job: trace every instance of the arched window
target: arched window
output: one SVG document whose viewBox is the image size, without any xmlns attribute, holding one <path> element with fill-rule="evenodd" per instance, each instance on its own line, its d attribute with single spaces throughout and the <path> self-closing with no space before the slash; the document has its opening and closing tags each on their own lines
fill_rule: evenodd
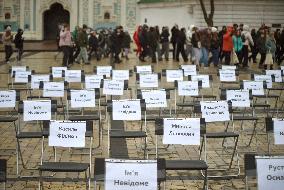
<svg viewBox="0 0 284 190">
<path fill-rule="evenodd" d="M 11 14 L 9 13 L 5 13 L 5 20 L 7 20 L 11 19 Z"/>
<path fill-rule="evenodd" d="M 104 18 L 105 20 L 109 20 L 110 18 L 110 13 L 109 12 L 105 12 L 104 14 Z"/>
</svg>

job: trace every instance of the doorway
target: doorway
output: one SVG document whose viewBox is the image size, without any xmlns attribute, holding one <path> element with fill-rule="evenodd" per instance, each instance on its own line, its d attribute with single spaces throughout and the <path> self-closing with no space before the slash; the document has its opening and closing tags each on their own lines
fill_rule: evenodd
<svg viewBox="0 0 284 190">
<path fill-rule="evenodd" d="M 57 37 L 59 32 L 59 24 L 66 23 L 70 24 L 70 15 L 69 11 L 65 10 L 61 4 L 59 3 L 55 3 L 51 5 L 49 10 L 45 11 L 43 14 L 44 32 L 44 40 L 56 40 Z"/>
</svg>

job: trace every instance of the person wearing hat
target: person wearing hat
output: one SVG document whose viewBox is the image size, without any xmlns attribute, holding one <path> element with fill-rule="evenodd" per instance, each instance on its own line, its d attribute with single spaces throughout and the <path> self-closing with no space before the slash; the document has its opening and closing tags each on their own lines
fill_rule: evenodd
<svg viewBox="0 0 284 190">
<path fill-rule="evenodd" d="M 9 26 L 7 26 L 7 29 L 6 27 L 5 32 L 2 37 L 2 41 L 4 45 L 5 51 L 5 62 L 8 63 L 9 63 L 10 57 L 12 56 L 13 52 L 12 44 L 13 40 L 13 36 L 11 32 L 11 27 Z"/>
<path fill-rule="evenodd" d="M 87 27 L 88 29 L 87 25 L 84 24 L 82 29 L 80 31 L 79 29 L 78 38 L 78 45 L 80 48 L 80 52 L 76 60 L 76 63 L 80 64 L 81 59 L 84 61 L 82 62 L 86 64 L 90 64 L 90 63 L 87 58 L 87 50 L 88 42 Z"/>
<path fill-rule="evenodd" d="M 23 45 L 24 39 L 22 35 L 23 35 L 23 31 L 22 29 L 18 29 L 16 36 L 15 34 L 15 38 L 14 40 L 15 46 L 18 50 L 17 60 L 20 61 L 21 61 L 22 56 L 23 52 Z"/>
<path fill-rule="evenodd" d="M 213 27 L 211 29 L 212 34 L 211 32 L 211 34 L 210 51 L 212 55 L 212 58 L 211 59 L 215 67 L 217 67 L 219 62 L 219 53 L 220 41 L 219 36 L 217 30 L 217 28 Z"/>
<path fill-rule="evenodd" d="M 249 30 L 249 26 L 248 25 L 244 25 L 243 28 L 243 30 L 241 34 L 243 41 L 243 59 L 242 61 L 243 67 L 248 67 L 248 58 L 250 44 L 252 46 L 254 46 L 254 43 L 251 35 Z"/>
</svg>

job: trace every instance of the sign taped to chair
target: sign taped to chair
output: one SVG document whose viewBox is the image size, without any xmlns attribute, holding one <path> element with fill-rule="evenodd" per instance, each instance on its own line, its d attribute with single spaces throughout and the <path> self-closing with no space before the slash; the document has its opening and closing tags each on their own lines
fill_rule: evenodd
<svg viewBox="0 0 284 190">
<path fill-rule="evenodd" d="M 136 66 L 136 72 L 140 74 L 143 73 L 145 74 L 146 72 L 148 74 L 154 72 L 152 70 L 152 66 L 150 65 L 145 65 L 141 66 Z"/>
<path fill-rule="evenodd" d="M 25 66 L 12 66 L 11 71 L 11 75 L 12 77 L 14 73 L 19 72 L 23 72 L 27 71 L 27 67 Z"/>
<path fill-rule="evenodd" d="M 85 147 L 85 141 L 86 125 L 86 121 L 50 121 L 50 127 L 49 142 L 49 146 L 66 147 Z"/>
<path fill-rule="evenodd" d="M 236 75 L 235 70 L 231 69 L 226 70 L 222 69 L 219 70 L 220 77 L 220 81 L 225 82 L 232 82 L 236 81 Z"/>
<path fill-rule="evenodd" d="M 272 82 L 272 78 L 271 75 L 259 75 L 255 74 L 254 76 L 254 80 L 257 81 L 259 81 L 266 82 L 267 86 L 267 88 L 272 88 L 273 84 Z"/>
<path fill-rule="evenodd" d="M 193 75 L 197 75 L 196 65 L 181 65 L 181 67 L 184 73 L 184 76 L 188 76 L 191 75 L 189 76 Z"/>
<path fill-rule="evenodd" d="M 256 157 L 257 173 L 258 190 L 283 190 L 284 182 L 284 157 L 278 157 L 274 156 L 276 157 Z"/>
<path fill-rule="evenodd" d="M 23 116 L 24 121 L 36 121 L 47 120 L 51 120 L 51 101 L 49 100 L 35 100 L 33 101 L 23 101 L 23 106 L 24 111 Z"/>
<path fill-rule="evenodd" d="M 167 82 L 182 81 L 183 81 L 183 70 L 166 70 L 166 76 Z"/>
<path fill-rule="evenodd" d="M 178 84 L 178 95 L 181 96 L 198 96 L 199 92 L 198 81 L 179 81 Z"/>
<path fill-rule="evenodd" d="M 43 97 L 64 97 L 64 82 L 44 82 L 43 87 Z"/>
<path fill-rule="evenodd" d="M 266 70 L 266 75 L 273 75 L 275 78 L 275 82 L 283 82 L 282 75 L 282 71 L 280 70 Z"/>
<path fill-rule="evenodd" d="M 72 90 L 70 91 L 71 99 L 71 108 L 78 108 L 91 107 L 95 107 L 96 105 L 95 95 L 95 91 L 93 90 Z"/>
<path fill-rule="evenodd" d="M 97 75 L 101 75 L 101 76 L 105 75 L 106 77 L 110 77 L 112 68 L 112 66 L 97 66 L 96 70 L 97 68 Z"/>
<path fill-rule="evenodd" d="M 231 101 L 232 102 L 232 106 L 235 107 L 250 107 L 250 98 L 249 91 L 245 90 L 227 90 L 226 93 L 227 101 Z"/>
<path fill-rule="evenodd" d="M 50 76 L 48 75 L 31 75 L 31 88 L 34 89 L 39 89 L 39 85 L 41 81 L 45 82 L 49 82 Z"/>
<path fill-rule="evenodd" d="M 141 90 L 143 100 L 144 98 L 145 100 L 147 109 L 148 108 L 158 108 L 167 107 L 166 91 L 163 89 L 159 89 L 161 90 Z"/>
<path fill-rule="evenodd" d="M 277 145 L 283 145 L 284 143 L 284 119 L 281 119 L 273 118 L 274 132 L 274 143 Z"/>
<path fill-rule="evenodd" d="M 63 70 L 66 74 L 67 67 L 52 67 L 52 72 L 53 78 L 59 78 L 63 77 Z"/>
<path fill-rule="evenodd" d="M 113 108 L 112 112 L 113 120 L 127 120 L 131 121 L 136 120 L 141 120 L 141 104 L 139 99 L 135 99 L 131 100 L 113 100 L 112 103 Z"/>
<path fill-rule="evenodd" d="M 114 80 L 104 79 L 103 84 L 103 94 L 108 95 L 123 95 L 124 89 L 124 81 L 120 81 Z"/>
<path fill-rule="evenodd" d="M 8 90 L 6 91 L 0 91 L 0 108 L 15 108 L 16 104 L 16 91 L 14 90 Z"/>
<path fill-rule="evenodd" d="M 261 81 L 243 81 L 243 88 L 246 90 L 252 90 L 252 95 L 264 95 L 264 93 L 263 82 Z"/>
<path fill-rule="evenodd" d="M 112 70 L 112 79 L 115 80 L 123 80 L 121 81 L 125 80 L 129 80 L 129 70 Z"/>
<path fill-rule="evenodd" d="M 202 101 L 200 102 L 202 114 L 202 118 L 205 118 L 205 121 L 208 122 L 224 121 L 228 121 L 230 120 L 229 107 L 227 101 Z"/>
<path fill-rule="evenodd" d="M 142 73 L 144 74 L 140 74 L 139 78 L 140 80 L 139 79 L 140 87 L 143 88 L 158 88 L 158 74 L 155 73 L 151 74 L 146 74 Z"/>
<path fill-rule="evenodd" d="M 86 75 L 85 78 L 85 88 L 88 89 L 99 89 L 101 86 L 101 82 L 103 78 L 103 76 L 101 75 Z"/>
<path fill-rule="evenodd" d="M 28 80 L 28 76 L 31 75 L 31 71 L 19 71 L 15 73 L 15 82 L 20 83 L 26 83 L 30 82 Z"/>
<path fill-rule="evenodd" d="M 164 118 L 164 127 L 163 144 L 172 144 L 191 145 L 200 145 L 200 118 Z"/>
<path fill-rule="evenodd" d="M 105 159 L 105 189 L 108 190 L 134 190 L 132 189 L 139 190 L 157 190 L 157 161 L 153 160 L 115 160 Z"/>
<path fill-rule="evenodd" d="M 191 80 L 194 81 L 202 81 L 202 88 L 210 88 L 210 86 L 209 75 L 194 75 L 196 76 L 191 76 Z"/>
<path fill-rule="evenodd" d="M 73 82 L 81 82 L 81 72 L 83 71 L 79 70 L 66 70 L 65 73 L 65 81 L 70 82 L 68 83 Z"/>
</svg>

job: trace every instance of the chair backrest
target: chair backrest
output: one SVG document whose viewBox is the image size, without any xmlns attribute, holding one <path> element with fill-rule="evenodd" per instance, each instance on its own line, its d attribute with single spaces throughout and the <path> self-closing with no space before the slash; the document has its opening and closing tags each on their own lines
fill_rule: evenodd
<svg viewBox="0 0 284 190">
<path fill-rule="evenodd" d="M 52 113 L 56 113 L 57 111 L 57 100 L 51 100 L 51 111 Z M 23 114 L 24 110 L 24 108 L 23 101 L 20 101 L 19 104 L 18 108 L 18 112 L 19 114 Z"/>
<path fill-rule="evenodd" d="M 223 100 L 227 100 L 227 90 L 229 89 L 221 89 L 220 99 Z M 252 100 L 253 99 L 252 92 L 253 91 L 249 90 L 249 99 Z"/>
<path fill-rule="evenodd" d="M 3 159 L 0 159 L 0 182 L 6 182 L 7 180 L 7 160 Z"/>
<path fill-rule="evenodd" d="M 100 99 L 100 89 L 94 89 L 95 93 L 95 96 L 96 100 Z M 73 89 L 68 89 L 67 92 L 67 100 L 70 101 L 71 99 L 71 90 Z"/>
<path fill-rule="evenodd" d="M 137 99 L 143 99 L 142 95 L 142 91 L 143 90 L 139 89 L 137 91 Z M 170 98 L 170 90 L 166 89 L 165 88 L 166 94 L 166 99 L 169 100 Z"/>
<path fill-rule="evenodd" d="M 248 153 L 250 154 L 244 154 L 244 164 L 245 176 L 250 177 L 255 177 L 256 175 L 256 163 L 255 158 L 256 154 Z"/>
<path fill-rule="evenodd" d="M 129 86 L 128 88 L 128 81 L 126 80 L 124 80 L 124 90 L 128 90 Z M 101 83 L 101 88 L 103 88 L 104 84 L 104 79 Z"/>
<path fill-rule="evenodd" d="M 270 118 L 265 118 L 266 130 L 267 133 L 273 133 L 274 129 L 274 124 L 272 118 L 268 117 Z"/>
<path fill-rule="evenodd" d="M 39 88 L 41 91 L 44 87 L 44 81 L 40 81 Z M 66 81 L 64 81 L 64 90 L 67 90 L 69 85 L 70 84 Z"/>
<path fill-rule="evenodd" d="M 112 113 L 113 109 L 112 100 L 108 100 L 107 103 L 107 112 Z M 146 103 L 144 99 L 140 99 L 141 107 L 141 111 L 146 111 Z"/>
<path fill-rule="evenodd" d="M 201 113 L 202 113 L 201 108 L 200 102 L 196 103 L 194 106 L 193 113 L 198 113 L 196 114 Z M 229 113 L 233 113 L 233 110 L 231 101 L 227 101 L 228 103 L 229 109 Z"/>
</svg>

